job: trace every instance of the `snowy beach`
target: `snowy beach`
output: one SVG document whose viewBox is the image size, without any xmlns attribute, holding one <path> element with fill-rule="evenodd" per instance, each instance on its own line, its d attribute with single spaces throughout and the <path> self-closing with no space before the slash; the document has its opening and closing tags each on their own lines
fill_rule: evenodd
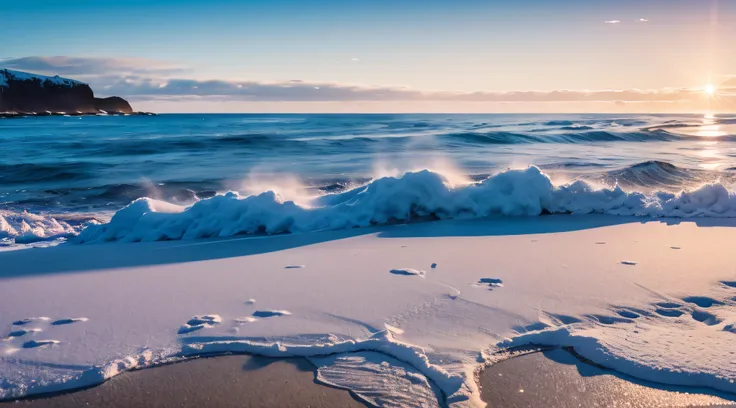
<svg viewBox="0 0 736 408">
<path fill-rule="evenodd" d="M 4 3 L 0 10 L 0 232 L 0 408 L 230 408 L 672 408 L 701 407 L 736 408 L 736 54 L 736 0 L 523 1 L 331 0 L 89 1 L 26 0 Z"/>
<path fill-rule="evenodd" d="M 730 244 L 736 236 L 732 221 L 723 219 L 653 220 L 615 216 L 549 216 L 543 217 L 438 222 L 263 237 L 144 243 L 57 246 L 1 252 L 0 322 L 10 334 L 2 344 L 3 395 L 5 399 L 93 385 L 127 370 L 193 356 L 232 352 L 277 357 L 304 356 L 318 366 L 318 378 L 344 388 L 366 387 L 366 371 L 389 381 L 382 397 L 401 401 L 409 388 L 428 405 L 482 406 L 476 376 L 479 369 L 515 347 L 530 345 L 569 346 L 590 361 L 641 380 L 734 393 L 735 369 L 733 355 L 736 287 Z M 390 273 L 398 269 L 423 271 L 422 275 Z"/>
</svg>

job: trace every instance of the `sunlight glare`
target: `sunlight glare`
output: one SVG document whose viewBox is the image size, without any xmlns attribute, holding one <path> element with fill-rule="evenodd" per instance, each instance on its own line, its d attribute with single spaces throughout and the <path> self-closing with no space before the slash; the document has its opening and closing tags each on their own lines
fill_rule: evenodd
<svg viewBox="0 0 736 408">
<path fill-rule="evenodd" d="M 706 94 L 706 95 L 710 96 L 714 95 L 714 94 L 716 90 L 715 86 L 711 84 L 709 84 L 704 87 L 704 91 Z"/>
</svg>

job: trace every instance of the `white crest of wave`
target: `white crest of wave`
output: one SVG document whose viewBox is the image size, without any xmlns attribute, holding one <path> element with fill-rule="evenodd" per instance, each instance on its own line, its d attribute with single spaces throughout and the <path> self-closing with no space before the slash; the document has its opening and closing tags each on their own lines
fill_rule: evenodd
<svg viewBox="0 0 736 408">
<path fill-rule="evenodd" d="M 47 215 L 38 215 L 27 212 L 17 213 L 0 209 L 0 240 L 6 240 L 11 239 L 17 243 L 28 243 L 58 239 L 76 235 L 78 229 L 66 222 Z"/>
<path fill-rule="evenodd" d="M 277 176 L 265 174 L 251 174 L 243 181 L 239 190 L 246 196 L 250 196 L 257 195 L 265 191 L 270 191 L 277 195 L 280 201 L 292 201 L 306 207 L 310 204 L 317 195 L 310 194 L 306 186 L 302 183 L 300 179 L 292 175 L 279 175 Z"/>
<path fill-rule="evenodd" d="M 348 191 L 314 198 L 309 207 L 284 199 L 273 191 L 247 196 L 231 192 L 200 201 L 188 207 L 175 206 L 147 198 L 139 199 L 117 212 L 107 224 L 88 226 L 77 238 L 78 242 L 138 241 L 174 240 L 246 234 L 269 234 L 342 229 L 432 219 L 473 218 L 493 216 L 535 216 L 543 214 L 603 214 L 656 217 L 736 217 L 736 198 L 721 184 L 710 184 L 693 191 L 678 194 L 660 193 L 648 195 L 638 192 L 627 192 L 617 186 L 611 189 L 597 189 L 581 180 L 557 187 L 536 167 L 532 166 L 522 170 L 509 170 L 492 176 L 478 183 L 456 185 L 445 175 L 427 170 L 406 173 L 399 177 L 384 177 Z"/>
<path fill-rule="evenodd" d="M 373 170 L 373 180 L 391 177 L 397 178 L 408 172 L 419 172 L 426 170 L 440 174 L 450 186 L 455 187 L 471 184 L 472 180 L 450 159 L 440 154 L 433 154 L 428 157 L 418 159 L 404 160 L 402 166 L 397 166 L 383 159 L 379 158 L 374 161 Z"/>
</svg>

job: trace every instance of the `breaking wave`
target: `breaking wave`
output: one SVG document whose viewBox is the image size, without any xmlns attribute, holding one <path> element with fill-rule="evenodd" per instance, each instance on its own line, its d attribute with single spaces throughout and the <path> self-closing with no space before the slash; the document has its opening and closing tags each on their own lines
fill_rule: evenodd
<svg viewBox="0 0 736 408">
<path fill-rule="evenodd" d="M 343 192 L 316 197 L 303 203 L 285 200 L 273 191 L 244 197 L 232 192 L 201 200 L 190 206 L 180 206 L 148 198 L 138 199 L 116 213 L 107 224 L 87 225 L 73 241 L 81 243 L 120 241 L 130 242 L 191 239 L 249 234 L 272 234 L 310 232 L 430 220 L 500 216 L 536 216 L 548 214 L 604 214 L 649 217 L 736 217 L 736 196 L 722 184 L 707 184 L 693 190 L 674 193 L 660 191 L 647 194 L 636 191 L 626 191 L 618 185 L 612 188 L 597 188 L 582 180 L 557 186 L 536 166 L 521 170 L 509 170 L 476 182 L 453 184 L 447 176 L 427 170 L 406 173 L 400 177 L 385 177 Z M 674 172 L 667 164 L 653 162 L 632 166 L 629 170 L 634 172 L 652 167 Z"/>
<path fill-rule="evenodd" d="M 618 184 L 627 188 L 633 188 L 648 191 L 664 190 L 669 191 L 679 191 L 688 186 L 700 186 L 706 184 L 722 184 L 729 187 L 736 180 L 735 175 L 729 172 L 713 171 L 679 167 L 667 162 L 653 160 L 636 164 L 620 169 L 605 172 L 599 179 L 603 184 L 610 185 Z"/>
<path fill-rule="evenodd" d="M 36 214 L 25 212 L 18 213 L 0 209 L 0 246 L 6 246 L 13 243 L 20 244 L 29 244 L 39 242 L 60 240 L 76 236 L 80 230 L 90 224 L 99 222 L 93 217 L 88 215 L 76 216 L 68 214 L 49 215 L 45 214 Z"/>
</svg>

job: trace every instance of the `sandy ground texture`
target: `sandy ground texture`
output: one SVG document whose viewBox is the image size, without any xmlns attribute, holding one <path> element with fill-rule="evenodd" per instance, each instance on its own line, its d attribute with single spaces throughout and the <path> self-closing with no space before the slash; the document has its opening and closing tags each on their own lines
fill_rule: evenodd
<svg viewBox="0 0 736 408">
<path fill-rule="evenodd" d="M 97 387 L 60 395 L 3 403 L 4 406 L 37 408 L 106 407 L 112 408 L 173 406 L 180 407 L 216 406 L 221 407 L 361 407 L 365 405 L 353 399 L 347 391 L 317 384 L 314 380 L 316 367 L 303 358 L 275 359 L 244 355 L 234 355 L 190 360 L 185 362 L 125 373 Z M 505 360 L 485 370 L 479 377 L 482 398 L 491 407 L 605 407 L 618 406 L 650 408 L 657 407 L 736 407 L 736 397 L 695 389 L 690 393 L 660 384 L 646 383 L 582 362 L 570 353 L 560 348 Z"/>
<path fill-rule="evenodd" d="M 364 405 L 351 397 L 347 391 L 314 383 L 315 367 L 305 359 L 274 359 L 243 355 L 233 355 L 214 358 L 204 358 L 125 373 L 99 386 L 57 396 L 3 403 L 3 407 L 54 408 L 91 407 L 121 408 L 138 407 L 254 407 L 315 407 L 363 407 Z"/>
<path fill-rule="evenodd" d="M 736 407 L 736 396 L 700 389 L 686 389 L 644 382 L 583 362 L 568 351 L 556 349 L 528 354 L 502 361 L 484 370 L 479 377 L 482 398 L 491 407 L 521 408 L 526 407 L 550 407 L 561 408 L 584 407 L 636 407 L 647 408 L 702 407 Z"/>
</svg>

